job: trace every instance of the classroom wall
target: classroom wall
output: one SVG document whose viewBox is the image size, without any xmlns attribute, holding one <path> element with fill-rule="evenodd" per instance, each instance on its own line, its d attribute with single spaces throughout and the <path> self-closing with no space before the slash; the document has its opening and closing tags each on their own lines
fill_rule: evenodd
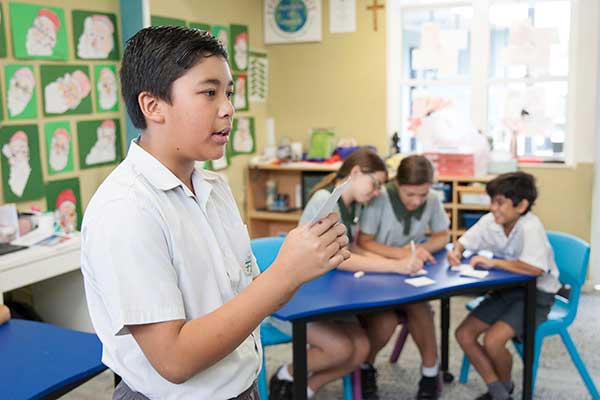
<svg viewBox="0 0 600 400">
<path fill-rule="evenodd" d="M 366 11 L 367 1 L 357 0 L 357 29 L 356 33 L 332 34 L 328 32 L 328 0 L 323 0 L 323 40 L 318 43 L 309 43 L 267 46 L 270 64 L 270 97 L 267 112 L 275 118 L 277 137 L 287 136 L 308 143 L 308 132 L 315 127 L 334 127 L 339 137 L 356 137 L 359 143 L 375 145 L 382 154 L 387 154 L 386 113 L 386 34 L 384 13 L 378 13 L 378 32 L 373 31 L 373 13 Z M 574 136 L 575 165 L 566 167 L 522 167 L 536 176 L 540 187 L 540 199 L 535 210 L 548 228 L 573 233 L 587 240 L 590 238 L 591 188 L 593 184 L 593 169 L 595 134 L 596 84 L 598 64 L 596 47 L 592 45 L 598 38 L 599 6 L 596 0 L 580 0 L 578 4 L 577 13 L 578 23 L 574 29 L 575 85 L 572 89 L 576 97 L 571 125 Z"/>
</svg>

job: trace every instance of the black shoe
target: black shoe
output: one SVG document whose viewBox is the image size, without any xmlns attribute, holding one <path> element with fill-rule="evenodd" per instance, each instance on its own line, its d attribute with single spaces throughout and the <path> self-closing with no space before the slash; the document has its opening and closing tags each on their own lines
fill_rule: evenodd
<svg viewBox="0 0 600 400">
<path fill-rule="evenodd" d="M 419 382 L 419 388 L 416 399 L 419 400 L 438 400 L 438 377 L 427 377 L 423 376 Z"/>
<path fill-rule="evenodd" d="M 362 396 L 364 400 L 378 400 L 377 390 L 378 392 L 377 383 L 377 370 L 371 365 L 367 368 L 361 368 L 361 382 Z"/>
<path fill-rule="evenodd" d="M 279 379 L 277 376 L 278 370 L 271 378 L 269 386 L 269 400 L 293 400 L 293 382 L 291 381 Z"/>
<path fill-rule="evenodd" d="M 477 400 L 493 400 L 493 399 L 492 395 L 488 392 L 487 392 L 474 399 Z"/>
</svg>

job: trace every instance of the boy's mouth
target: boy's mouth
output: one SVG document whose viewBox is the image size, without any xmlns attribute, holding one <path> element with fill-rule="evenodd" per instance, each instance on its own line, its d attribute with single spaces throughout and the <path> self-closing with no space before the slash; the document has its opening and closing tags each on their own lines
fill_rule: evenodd
<svg viewBox="0 0 600 400">
<path fill-rule="evenodd" d="M 226 144 L 228 140 L 230 131 L 231 128 L 227 127 L 219 131 L 212 133 L 212 137 L 214 141 L 220 144 Z"/>
</svg>

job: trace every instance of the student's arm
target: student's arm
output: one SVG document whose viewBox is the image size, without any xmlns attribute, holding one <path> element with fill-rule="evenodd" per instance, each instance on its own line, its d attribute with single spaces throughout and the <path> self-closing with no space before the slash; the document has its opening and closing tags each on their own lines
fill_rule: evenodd
<svg viewBox="0 0 600 400">
<path fill-rule="evenodd" d="M 11 319 L 10 309 L 6 306 L 2 304 L 0 304 L 0 325 L 6 322 Z"/>
<path fill-rule="evenodd" d="M 198 373 L 210 367 L 231 353 L 247 338 L 263 319 L 285 304 L 302 284 L 336 267 L 351 255 L 345 248 L 348 241 L 343 224 L 335 225 L 339 219 L 336 214 L 331 213 L 329 217 L 314 225 L 302 225 L 289 233 L 274 264 L 257 278 L 236 297 L 211 313 L 191 321 L 180 320 L 128 326 L 137 343 L 158 373 L 166 379 L 176 384 L 184 382 Z"/>
<path fill-rule="evenodd" d="M 470 263 L 473 266 L 480 266 L 486 268 L 497 268 L 512 272 L 534 276 L 538 276 L 545 271 L 542 269 L 518 260 L 512 260 L 492 259 L 481 256 L 475 256 L 471 258 Z"/>
<path fill-rule="evenodd" d="M 376 241 L 374 235 L 368 235 L 362 232 L 361 233 L 358 239 L 358 244 L 366 250 L 387 258 L 391 258 L 400 260 L 412 257 L 412 251 L 410 246 L 398 247 L 386 245 Z M 435 262 L 435 260 L 429 251 L 422 247 L 417 246 L 416 257 L 417 258 L 424 262 Z"/>
<path fill-rule="evenodd" d="M 450 231 L 446 230 L 441 231 L 430 234 L 428 240 L 420 244 L 416 247 L 420 247 L 426 250 L 430 253 L 434 253 L 443 249 L 449 241 Z"/>
<path fill-rule="evenodd" d="M 350 258 L 341 263 L 338 269 L 354 272 L 359 271 L 381 273 L 388 273 L 411 274 L 421 269 L 424 263 L 418 258 L 409 257 L 402 259 L 394 259 L 382 257 L 373 253 L 362 251 L 362 253 L 355 252 L 354 247 Z"/>
</svg>

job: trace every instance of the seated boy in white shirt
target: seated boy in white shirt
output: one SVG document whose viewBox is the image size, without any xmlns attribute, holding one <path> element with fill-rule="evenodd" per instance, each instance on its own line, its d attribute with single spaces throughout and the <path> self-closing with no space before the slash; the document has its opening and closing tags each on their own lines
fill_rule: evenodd
<svg viewBox="0 0 600 400">
<path fill-rule="evenodd" d="M 502 174 L 487 184 L 486 190 L 491 199 L 490 213 L 486 214 L 458 240 L 453 250 L 447 254 L 451 265 L 459 265 L 464 249 L 473 251 L 486 250 L 493 252 L 494 259 L 477 255 L 471 258 L 470 265 L 488 268 L 497 268 L 513 272 L 537 276 L 536 317 L 536 327 L 546 319 L 554 301 L 554 295 L 559 289 L 558 270 L 554 260 L 553 252 L 540 219 L 530 211 L 537 197 L 534 176 L 523 172 Z M 508 400 L 514 388 L 511 378 L 512 358 L 506 347 L 507 342 L 515 337 L 521 338 L 523 330 L 524 297 L 521 289 L 507 289 L 491 292 L 466 318 L 457 329 L 456 336 L 458 342 L 488 387 L 488 392 L 476 399 Z M 480 334 L 485 334 L 482 346 L 478 341 Z"/>
<path fill-rule="evenodd" d="M 260 276 L 250 246 L 250 241 L 230 189 L 220 176 L 212 172 L 194 168 L 195 162 L 222 158 L 228 140 L 234 111 L 231 101 L 233 82 L 223 45 L 207 32 L 182 27 L 162 26 L 143 29 L 129 39 L 122 59 L 121 86 L 129 116 L 142 135 L 131 143 L 127 157 L 103 182 L 88 205 L 82 227 L 82 267 L 89 310 L 95 330 L 103 344 L 102 362 L 123 378 L 112 399 L 226 399 L 257 400 L 256 378 L 261 368 L 260 322 L 288 301 L 301 284 L 339 265 L 350 254 L 344 248 L 348 242 L 343 224 L 335 225 L 340 218 L 334 213 L 316 223 L 303 225 L 290 232 L 272 266 Z"/>
</svg>

